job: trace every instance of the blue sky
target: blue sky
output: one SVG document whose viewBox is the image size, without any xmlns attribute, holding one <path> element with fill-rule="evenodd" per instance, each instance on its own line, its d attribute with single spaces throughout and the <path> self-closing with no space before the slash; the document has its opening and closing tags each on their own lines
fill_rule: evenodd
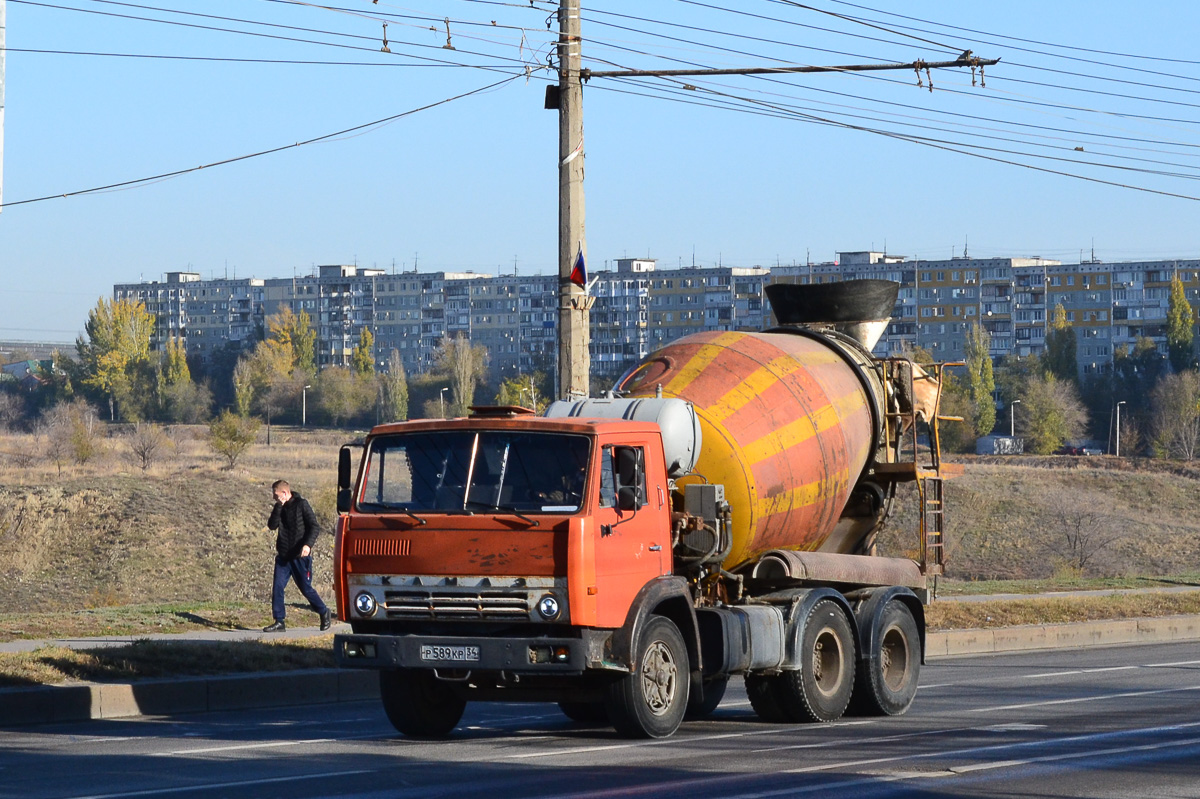
<svg viewBox="0 0 1200 799">
<path fill-rule="evenodd" d="M 550 3 L 468 0 L 340 0 L 333 9 L 282 0 L 8 1 L 4 197 L 6 204 L 152 176 L 270 149 L 398 114 L 515 76 L 504 86 L 414 114 L 367 132 L 119 191 L 7 206 L 0 215 L 0 339 L 73 340 L 91 306 L 117 282 L 158 279 L 168 270 L 264 277 L 305 273 L 316 263 L 354 263 L 400 269 L 553 272 L 556 268 L 556 114 L 542 109 Z M 682 91 L 678 82 L 593 80 L 585 91 L 588 238 L 591 268 L 625 255 L 656 257 L 662 265 L 762 265 L 832 259 L 836 251 L 873 248 L 916 257 L 980 256 L 1035 255 L 1073 261 L 1092 247 L 1103 260 L 1200 256 L 1199 203 L 1043 173 L 894 138 L 903 134 L 1001 159 L 1200 198 L 1200 62 L 1193 41 L 1200 9 L 1188 2 L 1026 1 L 979 3 L 810 0 L 811 9 L 778 0 L 584 0 L 585 64 L 596 69 L 831 64 L 948 59 L 965 48 L 1002 63 L 986 71 L 986 88 L 971 86 L 970 72 L 934 71 L 932 94 L 910 72 L 684 79 L 698 89 Z M 68 54 L 89 53 L 366 64 L 260 63 Z M 241 35 L 229 29 L 306 39 L 324 44 Z M 385 19 L 392 54 L 379 53 Z M 129 18 L 156 18 L 210 29 Z"/>
</svg>

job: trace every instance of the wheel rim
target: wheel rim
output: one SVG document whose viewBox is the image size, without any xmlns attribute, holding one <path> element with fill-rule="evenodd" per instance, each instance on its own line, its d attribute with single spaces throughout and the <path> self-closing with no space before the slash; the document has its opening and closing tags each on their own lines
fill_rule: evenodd
<svg viewBox="0 0 1200 799">
<path fill-rule="evenodd" d="M 655 641 L 647 648 L 642 666 L 642 686 L 645 705 L 656 717 L 665 714 L 673 704 L 677 690 L 679 675 L 678 663 L 669 647 L 661 641 Z"/>
<path fill-rule="evenodd" d="M 900 691 L 905 685 L 910 662 L 910 656 L 907 638 L 899 627 L 891 627 L 885 633 L 882 639 L 880 665 L 883 679 L 888 688 L 894 692 Z"/>
<path fill-rule="evenodd" d="M 818 634 L 814 645 L 813 676 L 817 688 L 824 696 L 833 696 L 841 685 L 844 668 L 842 648 L 839 636 L 831 628 L 826 627 Z"/>
</svg>

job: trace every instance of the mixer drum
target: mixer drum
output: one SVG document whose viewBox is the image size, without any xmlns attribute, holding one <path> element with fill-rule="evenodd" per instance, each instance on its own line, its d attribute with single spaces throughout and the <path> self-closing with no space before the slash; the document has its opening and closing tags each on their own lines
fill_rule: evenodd
<svg viewBox="0 0 1200 799">
<path fill-rule="evenodd" d="M 868 389 L 876 375 L 868 368 L 856 369 L 852 361 L 866 367 L 870 357 L 862 350 L 815 335 L 774 332 L 757 333 L 709 331 L 682 338 L 661 349 L 623 377 L 616 388 L 627 396 L 651 397 L 661 388 L 662 397 L 677 397 L 693 403 L 703 432 L 703 447 L 693 476 L 681 479 L 680 484 L 706 481 L 725 485 L 725 495 L 732 508 L 732 548 L 722 565 L 729 570 L 776 549 L 848 551 L 858 542 L 829 539 L 874 449 L 877 423 L 872 411 L 874 398 Z"/>
</svg>

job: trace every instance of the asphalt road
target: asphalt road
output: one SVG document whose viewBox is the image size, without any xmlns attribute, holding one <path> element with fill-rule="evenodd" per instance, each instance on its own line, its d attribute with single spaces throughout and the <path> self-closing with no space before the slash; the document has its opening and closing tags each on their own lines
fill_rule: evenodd
<svg viewBox="0 0 1200 799">
<path fill-rule="evenodd" d="M 907 716 L 884 719 L 847 719 L 831 725 L 767 725 L 756 720 L 738 683 L 710 721 L 688 723 L 670 740 L 626 742 L 607 729 L 575 726 L 550 705 L 485 704 L 469 705 L 463 726 L 451 742 L 411 742 L 396 735 L 375 703 L 56 725 L 0 731 L 0 797 L 35 799 L 55 797 L 488 797 L 719 797 L 733 799 L 801 796 L 1096 797 L 1200 797 L 1200 643 L 966 657 L 927 664 L 917 700 Z"/>
</svg>

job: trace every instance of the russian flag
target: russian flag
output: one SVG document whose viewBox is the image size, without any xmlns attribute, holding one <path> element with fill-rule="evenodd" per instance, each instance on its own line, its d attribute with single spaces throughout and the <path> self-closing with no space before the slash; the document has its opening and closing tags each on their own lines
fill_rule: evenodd
<svg viewBox="0 0 1200 799">
<path fill-rule="evenodd" d="M 582 246 L 580 245 L 574 265 L 569 277 L 571 282 L 581 287 L 586 289 L 588 283 L 584 256 L 582 250 Z"/>
</svg>

